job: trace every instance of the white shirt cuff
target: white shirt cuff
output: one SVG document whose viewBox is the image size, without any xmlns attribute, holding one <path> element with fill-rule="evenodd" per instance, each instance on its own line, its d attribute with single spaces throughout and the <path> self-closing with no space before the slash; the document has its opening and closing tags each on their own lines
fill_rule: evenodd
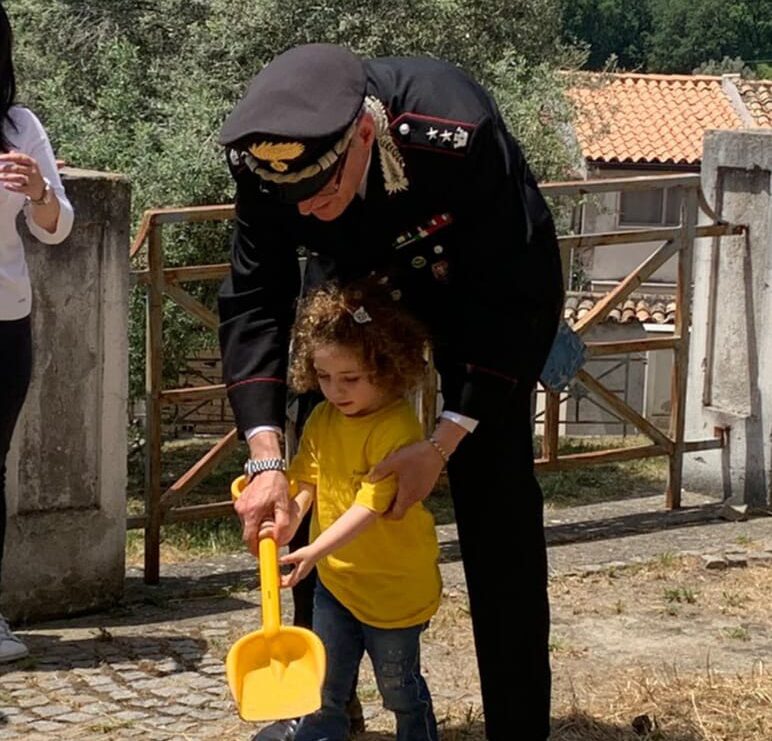
<svg viewBox="0 0 772 741">
<path fill-rule="evenodd" d="M 473 419 L 451 411 L 443 411 L 440 416 L 458 425 L 470 433 L 474 432 L 478 424 L 478 420 Z"/>
<path fill-rule="evenodd" d="M 245 440 L 247 441 L 253 437 L 257 433 L 265 431 L 270 431 L 274 432 L 278 434 L 280 440 L 282 439 L 283 435 L 281 428 L 275 426 L 269 425 L 260 425 L 249 429 L 245 431 Z"/>
</svg>

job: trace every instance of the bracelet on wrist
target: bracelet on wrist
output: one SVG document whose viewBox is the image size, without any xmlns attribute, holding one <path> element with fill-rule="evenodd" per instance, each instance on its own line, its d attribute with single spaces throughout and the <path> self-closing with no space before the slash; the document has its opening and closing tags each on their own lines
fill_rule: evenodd
<svg viewBox="0 0 772 741">
<path fill-rule="evenodd" d="M 439 443 L 434 436 L 430 436 L 427 440 L 437 452 L 441 457 L 444 463 L 446 464 L 449 462 L 450 454 Z"/>
</svg>

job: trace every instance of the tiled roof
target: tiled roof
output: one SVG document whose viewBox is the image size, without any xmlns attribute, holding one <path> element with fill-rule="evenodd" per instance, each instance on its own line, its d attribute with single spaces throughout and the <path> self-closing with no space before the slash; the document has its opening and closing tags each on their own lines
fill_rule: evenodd
<svg viewBox="0 0 772 741">
<path fill-rule="evenodd" d="M 676 303 L 672 296 L 662 295 L 633 295 L 618 305 L 610 312 L 605 321 L 621 324 L 628 324 L 633 322 L 663 324 L 674 324 L 675 320 Z M 604 295 L 600 293 L 576 292 L 568 292 L 564 307 L 564 317 L 570 326 L 591 310 Z"/>
<path fill-rule="evenodd" d="M 735 84 L 746 107 L 756 126 L 767 128 L 772 127 L 772 81 L 768 80 L 751 81 L 739 79 Z"/>
<path fill-rule="evenodd" d="M 722 89 L 722 78 L 717 76 L 627 74 L 580 74 L 572 82 L 569 93 L 577 109 L 576 134 L 584 156 L 587 160 L 614 163 L 667 163 L 697 165 L 701 162 L 703 133 L 707 129 L 743 129 L 743 122 Z"/>
</svg>

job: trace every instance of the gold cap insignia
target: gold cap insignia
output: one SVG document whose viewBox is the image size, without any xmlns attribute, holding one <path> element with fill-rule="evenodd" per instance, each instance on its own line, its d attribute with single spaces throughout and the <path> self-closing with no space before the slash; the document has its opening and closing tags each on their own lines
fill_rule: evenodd
<svg viewBox="0 0 772 741">
<path fill-rule="evenodd" d="M 267 161 L 273 170 L 279 172 L 285 172 L 288 168 L 287 162 L 297 158 L 305 151 L 305 146 L 299 142 L 291 142 L 281 143 L 263 142 L 259 144 L 253 144 L 249 147 L 249 151 L 256 159 Z"/>
</svg>

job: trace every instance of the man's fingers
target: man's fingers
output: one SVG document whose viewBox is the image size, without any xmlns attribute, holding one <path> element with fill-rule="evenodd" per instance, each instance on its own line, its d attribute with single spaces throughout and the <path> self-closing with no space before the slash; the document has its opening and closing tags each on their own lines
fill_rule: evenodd
<svg viewBox="0 0 772 741">
<path fill-rule="evenodd" d="M 407 510 L 407 506 L 397 497 L 392 505 L 392 506 L 384 516 L 388 519 L 395 520 L 401 520 L 404 516 Z"/>
<path fill-rule="evenodd" d="M 394 468 L 389 463 L 389 459 L 388 457 L 374 466 L 365 478 L 369 482 L 374 483 L 394 473 Z"/>
</svg>

